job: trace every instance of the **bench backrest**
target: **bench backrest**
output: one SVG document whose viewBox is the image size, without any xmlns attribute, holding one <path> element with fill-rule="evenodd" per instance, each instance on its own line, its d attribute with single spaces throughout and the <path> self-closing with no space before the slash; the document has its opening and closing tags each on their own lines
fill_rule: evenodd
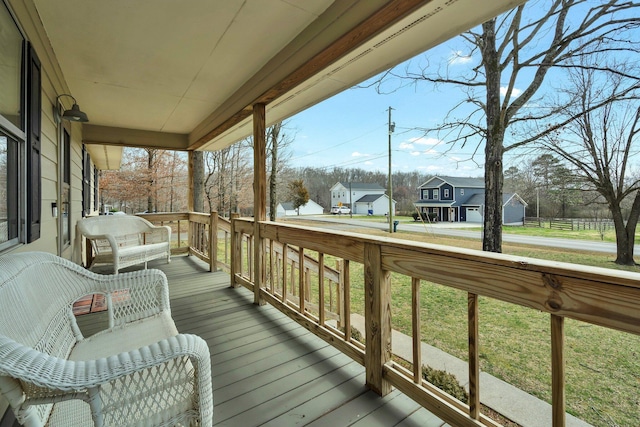
<svg viewBox="0 0 640 427">
<path fill-rule="evenodd" d="M 86 294 L 86 278 L 79 275 L 81 267 L 48 253 L 36 252 L 11 254 L 0 257 L 0 335 L 7 337 L 19 343 L 44 353 L 66 359 L 78 339 L 74 332 L 76 325 L 72 310 L 73 302 Z"/>
<path fill-rule="evenodd" d="M 88 217 L 78 221 L 78 225 L 80 232 L 84 235 L 104 235 L 108 234 L 116 236 L 134 235 L 151 231 L 155 227 L 150 222 L 140 217 L 129 215 L 106 215 L 104 216 Z"/>
</svg>

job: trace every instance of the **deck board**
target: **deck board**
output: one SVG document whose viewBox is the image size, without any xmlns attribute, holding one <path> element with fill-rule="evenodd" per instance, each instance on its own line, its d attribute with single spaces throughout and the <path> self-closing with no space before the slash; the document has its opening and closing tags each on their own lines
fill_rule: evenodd
<svg viewBox="0 0 640 427">
<path fill-rule="evenodd" d="M 169 264 L 159 260 L 149 263 L 150 268 L 159 268 L 166 273 L 169 281 L 172 313 L 180 332 L 198 334 L 208 342 L 211 354 L 214 395 L 214 426 L 316 426 L 339 427 L 352 425 L 361 426 L 444 426 L 443 422 L 397 390 L 383 398 L 368 390 L 365 384 L 364 368 L 269 305 L 259 306 L 253 304 L 253 295 L 244 288 L 229 288 L 229 275 L 222 272 L 209 273 L 207 265 L 194 257 L 175 256 Z"/>
</svg>

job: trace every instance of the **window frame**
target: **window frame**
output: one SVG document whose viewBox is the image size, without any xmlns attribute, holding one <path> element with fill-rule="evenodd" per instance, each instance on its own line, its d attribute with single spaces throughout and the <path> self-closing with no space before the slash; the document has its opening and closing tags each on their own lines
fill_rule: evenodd
<svg viewBox="0 0 640 427">
<path fill-rule="evenodd" d="M 21 244 L 33 242 L 40 237 L 42 220 L 41 209 L 42 205 L 41 188 L 42 86 L 42 67 L 34 48 L 29 42 L 25 33 L 18 23 L 10 7 L 5 1 L 0 1 L 0 13 L 7 14 L 21 40 L 19 64 L 20 64 L 19 101 L 20 108 L 17 123 L 0 114 L 0 132 L 15 143 L 15 152 L 12 156 L 11 168 L 7 164 L 7 175 L 12 174 L 7 180 L 7 206 L 13 205 L 18 210 L 14 213 L 17 224 L 11 238 L 0 244 L 0 252 Z M 13 188 L 9 188 L 9 182 L 13 182 Z"/>
</svg>

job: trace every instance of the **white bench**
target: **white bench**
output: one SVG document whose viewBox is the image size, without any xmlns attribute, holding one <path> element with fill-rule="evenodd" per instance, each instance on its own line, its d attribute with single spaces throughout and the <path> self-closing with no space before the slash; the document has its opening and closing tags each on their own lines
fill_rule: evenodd
<svg viewBox="0 0 640 427">
<path fill-rule="evenodd" d="M 198 336 L 178 333 L 171 316 L 166 276 L 161 271 L 153 269 L 115 275 L 101 275 L 93 273 L 71 262 L 48 253 L 28 252 L 0 256 L 0 391 L 9 402 L 18 421 L 25 426 L 135 426 L 212 425 L 213 413 L 210 356 L 206 342 Z M 79 328 L 72 310 L 73 303 L 83 296 L 96 293 L 105 294 L 108 305 L 109 328 L 85 338 Z"/>
<path fill-rule="evenodd" d="M 171 229 L 167 226 L 155 226 L 143 218 L 129 215 L 106 216 L 88 217 L 78 221 L 78 229 L 81 234 L 91 241 L 91 245 L 94 253 L 94 258 L 88 267 L 90 268 L 98 264 L 113 264 L 113 272 L 117 273 L 122 268 L 143 263 L 147 266 L 147 262 L 159 258 L 166 258 L 170 263 L 170 251 Z"/>
</svg>

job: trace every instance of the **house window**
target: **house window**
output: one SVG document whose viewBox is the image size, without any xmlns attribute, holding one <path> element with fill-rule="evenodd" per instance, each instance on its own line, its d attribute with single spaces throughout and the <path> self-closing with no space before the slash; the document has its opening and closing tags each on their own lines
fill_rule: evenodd
<svg viewBox="0 0 640 427">
<path fill-rule="evenodd" d="M 461 188 L 460 191 L 460 195 L 464 195 L 464 189 Z"/>
<path fill-rule="evenodd" d="M 433 190 L 433 199 L 437 200 L 438 198 L 439 200 L 439 191 L 440 190 L 437 189 Z"/>
<path fill-rule="evenodd" d="M 445 198 L 448 198 L 449 196 L 449 189 L 444 189 L 444 191 L 443 189 L 444 193 L 443 197 Z"/>
<path fill-rule="evenodd" d="M 0 251 L 22 242 L 28 243 L 39 238 L 41 221 L 40 215 L 41 201 L 40 146 L 41 96 L 40 64 L 35 53 L 18 28 L 4 2 L 0 2 L 0 67 L 1 71 L 0 100 Z"/>
<path fill-rule="evenodd" d="M 11 245 L 17 243 L 18 237 L 19 201 L 18 195 L 19 179 L 17 167 L 19 163 L 18 159 L 19 143 L 13 138 L 0 130 L 0 249 Z"/>
</svg>

